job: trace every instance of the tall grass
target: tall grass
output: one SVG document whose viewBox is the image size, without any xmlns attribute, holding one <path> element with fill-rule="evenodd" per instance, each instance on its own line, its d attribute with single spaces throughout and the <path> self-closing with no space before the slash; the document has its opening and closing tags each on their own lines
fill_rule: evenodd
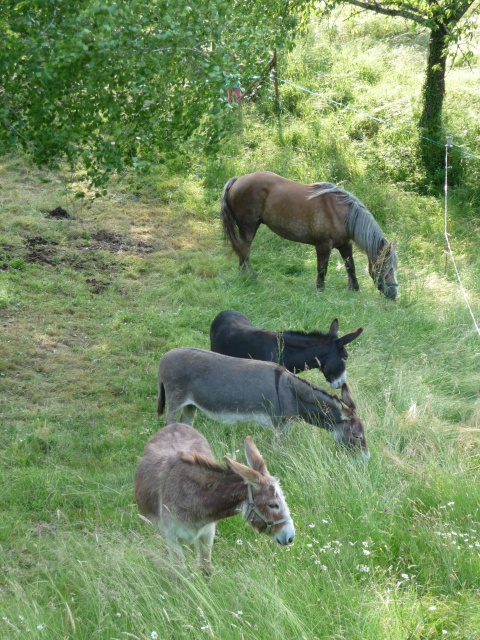
<svg viewBox="0 0 480 640">
<path fill-rule="evenodd" d="M 192 147 L 184 157 L 163 164 L 133 189 L 119 182 L 105 199 L 84 205 L 69 199 L 58 177 L 33 170 L 20 158 L 4 158 L 0 165 L 0 328 L 1 462 L 3 489 L 0 493 L 0 637 L 5 638 L 199 638 L 398 640 L 449 638 L 476 640 L 480 626 L 479 589 L 480 552 L 479 425 L 479 343 L 454 275 L 443 251 L 443 201 L 417 191 L 422 176 L 409 174 L 404 141 L 346 111 L 333 111 L 314 98 L 281 88 L 286 112 L 277 120 L 266 93 L 257 104 L 244 107 L 241 125 L 232 113 L 233 132 L 223 153 L 211 159 Z M 225 454 L 242 459 L 245 435 L 252 434 L 272 473 L 280 478 L 298 531 L 293 546 L 283 549 L 251 531 L 239 517 L 219 523 L 213 554 L 215 573 L 209 581 L 196 573 L 191 553 L 186 575 L 169 566 L 163 543 L 155 531 L 138 517 L 133 495 L 133 474 L 147 440 L 164 422 L 156 416 L 156 370 L 160 356 L 175 346 L 209 347 L 209 326 L 216 313 L 230 307 L 248 314 L 256 324 L 273 329 L 325 330 L 339 316 L 341 335 L 363 325 L 363 335 L 349 346 L 348 377 L 373 457 L 366 468 L 335 448 L 331 435 L 298 421 L 285 436 L 277 436 L 253 424 L 226 426 L 197 415 L 195 426 L 206 436 L 219 460 Z M 400 296 L 395 304 L 380 297 L 369 277 L 365 257 L 355 251 L 361 291 L 349 292 L 340 256 L 332 255 L 324 293 L 316 293 L 314 248 L 287 242 L 261 227 L 253 244 L 252 261 L 258 276 L 254 281 L 240 275 L 222 240 L 218 214 L 219 191 L 230 176 L 266 168 L 305 182 L 339 180 L 368 205 L 389 239 L 398 239 Z M 285 69 L 316 92 L 320 84 L 332 95 L 372 112 L 390 91 L 405 122 L 415 115 L 425 37 L 397 21 L 388 28 L 377 18 L 350 25 L 340 21 L 327 32 L 320 26 L 284 61 Z M 475 316 L 480 314 L 477 211 L 469 204 L 477 191 L 467 181 L 452 192 L 452 243 Z M 467 70 L 454 68 L 449 79 L 461 103 L 460 80 Z M 72 216 L 63 220 L 50 219 L 45 213 L 61 204 Z M 321 373 L 313 370 L 303 375 L 325 388 Z M 453 101 L 447 117 L 461 121 Z"/>
</svg>

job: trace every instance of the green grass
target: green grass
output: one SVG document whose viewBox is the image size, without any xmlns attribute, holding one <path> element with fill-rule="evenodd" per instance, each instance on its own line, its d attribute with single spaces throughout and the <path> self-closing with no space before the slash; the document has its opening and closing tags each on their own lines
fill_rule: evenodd
<svg viewBox="0 0 480 640">
<path fill-rule="evenodd" d="M 444 255 L 443 200 L 418 192 L 421 176 L 408 173 L 404 151 L 410 139 L 371 127 L 352 113 L 318 109 L 318 100 L 281 89 L 288 108 L 278 125 L 267 96 L 246 108 L 224 152 L 212 160 L 192 146 L 185 157 L 163 164 L 140 182 L 111 184 L 109 197 L 89 203 L 71 200 L 60 177 L 34 170 L 20 157 L 0 161 L 0 461 L 3 482 L 0 494 L 0 637 L 51 639 L 197 638 L 395 640 L 477 639 L 480 625 L 479 341 L 451 265 Z M 271 471 L 281 479 L 298 533 L 292 547 L 282 548 L 252 532 L 239 517 L 219 523 L 213 554 L 215 573 L 209 581 L 194 572 L 193 554 L 188 554 L 189 571 L 183 576 L 170 567 L 159 535 L 137 516 L 132 477 L 147 440 L 164 422 L 156 416 L 156 371 L 161 355 L 175 346 L 209 347 L 209 325 L 220 309 L 237 308 L 261 326 L 273 329 L 327 330 L 334 316 L 340 319 L 340 335 L 362 326 L 365 332 L 349 346 L 348 380 L 366 431 L 372 459 L 366 468 L 335 447 L 330 434 L 298 422 L 281 438 L 253 424 L 226 426 L 197 415 L 195 426 L 206 435 L 218 460 L 226 454 L 242 459 L 245 435 L 252 434 Z M 302 181 L 340 180 L 371 209 L 388 238 L 398 240 L 400 294 L 395 304 L 380 297 L 368 275 L 366 257 L 354 251 L 361 291 L 349 292 L 340 256 L 332 255 L 324 293 L 315 292 L 315 250 L 283 240 L 261 227 L 253 244 L 252 262 L 258 277 L 252 281 L 241 274 L 223 242 L 218 217 L 218 195 L 229 176 L 266 168 Z M 320 28 L 283 62 L 293 81 L 307 82 L 311 70 L 338 95 L 349 86 L 351 104 L 366 110 L 377 108 L 382 95 L 404 88 L 402 119 L 412 126 L 425 37 L 397 22 L 388 27 L 376 18 L 351 28 L 340 22 L 338 43 Z M 451 242 L 476 321 L 480 316 L 477 191 L 473 162 L 450 198 Z M 448 78 L 458 102 L 449 107 L 448 120 L 459 124 L 464 103 L 472 104 L 473 85 L 461 92 L 465 68 L 454 68 Z M 58 221 L 45 214 L 62 205 L 72 217 Z M 322 375 L 314 370 L 304 376 L 326 388 Z M 368 47 L 378 49 L 378 64 L 372 62 Z"/>
</svg>

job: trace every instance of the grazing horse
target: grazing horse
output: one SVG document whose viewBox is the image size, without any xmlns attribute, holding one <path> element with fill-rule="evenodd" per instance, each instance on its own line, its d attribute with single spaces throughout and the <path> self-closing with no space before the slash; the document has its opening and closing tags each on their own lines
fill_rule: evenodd
<svg viewBox="0 0 480 640">
<path fill-rule="evenodd" d="M 346 372 L 345 363 L 348 357 L 345 347 L 362 333 L 363 329 L 359 328 L 353 332 L 338 338 L 338 318 L 333 320 L 327 334 L 318 332 L 308 333 L 296 331 L 275 332 L 255 327 L 246 315 L 233 310 L 226 310 L 219 313 L 212 322 L 210 330 L 211 351 L 239 358 L 276 362 L 284 366 L 293 373 L 319 367 L 332 388 L 339 388 L 346 380 Z"/>
<path fill-rule="evenodd" d="M 356 412 L 356 407 L 346 384 L 342 385 L 341 400 L 335 396 L 290 372 L 284 367 L 276 363 L 236 358 L 194 348 L 176 348 L 166 353 L 160 360 L 158 380 L 159 385 L 158 406 L 159 416 L 163 413 L 167 401 L 166 425 L 179 421 L 193 425 L 197 409 L 212 419 L 232 424 L 242 421 L 252 421 L 274 430 L 282 430 L 289 420 L 298 418 L 333 432 L 335 441 L 359 453 L 362 458 L 368 460 L 369 456 L 362 422 Z"/>
<path fill-rule="evenodd" d="M 267 171 L 263 171 L 232 178 L 226 183 L 222 193 L 220 215 L 225 235 L 239 259 L 239 267 L 254 276 L 249 258 L 251 245 L 260 224 L 265 224 L 276 234 L 286 239 L 315 246 L 317 257 L 317 288 L 323 290 L 330 254 L 333 248 L 338 249 L 346 267 L 349 288 L 359 290 L 353 258 L 352 240 L 368 255 L 369 273 L 378 289 L 389 299 L 395 299 L 399 290 L 396 276 L 397 260 L 394 242 L 388 243 L 378 224 L 365 206 L 352 194 L 330 183 L 320 183 L 306 185 L 292 181 Z"/>
<path fill-rule="evenodd" d="M 245 454 L 249 467 L 224 456 L 225 466 L 218 464 L 215 460 L 206 439 L 189 425 L 176 423 L 169 425 L 158 431 L 148 442 L 135 475 L 135 494 L 140 513 L 159 528 L 165 537 L 172 558 L 184 565 L 182 543 L 194 544 L 200 566 L 206 573 L 211 573 L 211 554 L 217 521 L 241 513 L 250 525 L 259 532 L 268 534 L 282 545 L 290 544 L 294 539 L 295 531 L 289 510 L 277 479 L 269 474 L 263 459 L 250 436 L 245 440 Z"/>
</svg>

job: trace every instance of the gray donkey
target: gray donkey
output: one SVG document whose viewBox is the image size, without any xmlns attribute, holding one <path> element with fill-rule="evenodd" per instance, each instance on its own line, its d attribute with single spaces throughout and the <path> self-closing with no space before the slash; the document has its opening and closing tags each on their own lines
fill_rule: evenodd
<svg viewBox="0 0 480 640">
<path fill-rule="evenodd" d="M 356 412 L 356 407 L 346 384 L 342 385 L 341 400 L 322 389 L 295 375 L 282 366 L 275 363 L 235 358 L 196 348 L 178 348 L 170 351 L 161 358 L 159 368 L 158 414 L 163 414 L 166 399 L 168 403 L 166 425 L 180 421 L 193 425 L 196 408 L 212 419 L 227 423 L 235 423 L 241 421 L 252 421 L 275 430 L 282 430 L 290 419 L 299 418 L 333 432 L 336 442 L 361 452 L 364 458 L 369 458 L 363 425 Z"/>
<path fill-rule="evenodd" d="M 182 544 L 193 544 L 196 549 L 198 562 L 206 573 L 211 573 L 211 554 L 217 521 L 241 513 L 254 530 L 269 535 L 282 545 L 289 545 L 295 537 L 295 529 L 278 480 L 270 475 L 262 457 L 250 436 L 245 440 L 245 450 L 248 466 L 224 456 L 226 467 L 216 462 L 206 439 L 191 426 L 184 424 L 171 424 L 158 431 L 148 442 L 135 475 L 135 495 L 141 514 L 160 529 L 165 536 L 172 559 L 184 564 Z"/>
</svg>

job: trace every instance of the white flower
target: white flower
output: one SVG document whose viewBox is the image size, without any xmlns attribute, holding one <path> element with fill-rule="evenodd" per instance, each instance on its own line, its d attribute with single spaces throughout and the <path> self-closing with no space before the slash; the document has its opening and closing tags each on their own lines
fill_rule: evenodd
<svg viewBox="0 0 480 640">
<path fill-rule="evenodd" d="M 429 607 L 430 612 L 431 611 L 434 611 L 438 608 L 434 605 L 433 605 Z"/>
<path fill-rule="evenodd" d="M 442 629 L 442 635 L 448 635 L 448 631 L 444 629 Z"/>
<path fill-rule="evenodd" d="M 316 526 L 314 525 L 316 524 L 312 523 L 308 525 L 309 528 L 313 528 Z"/>
<path fill-rule="evenodd" d="M 371 552 L 367 549 L 363 549 L 363 554 L 367 556 L 371 555 Z"/>
<path fill-rule="evenodd" d="M 322 519 L 322 523 L 327 524 L 330 522 L 326 519 Z"/>
<path fill-rule="evenodd" d="M 237 539 L 236 542 L 236 544 L 241 546 L 243 543 L 244 542 L 240 539 Z"/>
<path fill-rule="evenodd" d="M 152 631 L 150 635 L 150 636 L 152 639 L 153 640 L 157 640 L 158 638 L 158 633 L 156 631 Z"/>
<path fill-rule="evenodd" d="M 366 548 L 368 547 L 368 541 L 363 541 L 362 544 L 363 547 Z"/>
<path fill-rule="evenodd" d="M 409 578 L 408 574 L 403 573 L 399 576 L 405 580 L 409 580 Z"/>
<path fill-rule="evenodd" d="M 447 503 L 448 506 L 452 506 L 456 503 L 453 501 L 451 501 Z"/>
<path fill-rule="evenodd" d="M 46 625 L 42 623 L 42 624 L 37 625 L 36 628 L 38 630 L 43 630 L 46 626 Z"/>
<path fill-rule="evenodd" d="M 370 567 L 369 567 L 366 565 L 360 564 L 356 566 L 356 570 L 361 571 L 359 572 L 367 573 L 370 571 Z"/>
</svg>

